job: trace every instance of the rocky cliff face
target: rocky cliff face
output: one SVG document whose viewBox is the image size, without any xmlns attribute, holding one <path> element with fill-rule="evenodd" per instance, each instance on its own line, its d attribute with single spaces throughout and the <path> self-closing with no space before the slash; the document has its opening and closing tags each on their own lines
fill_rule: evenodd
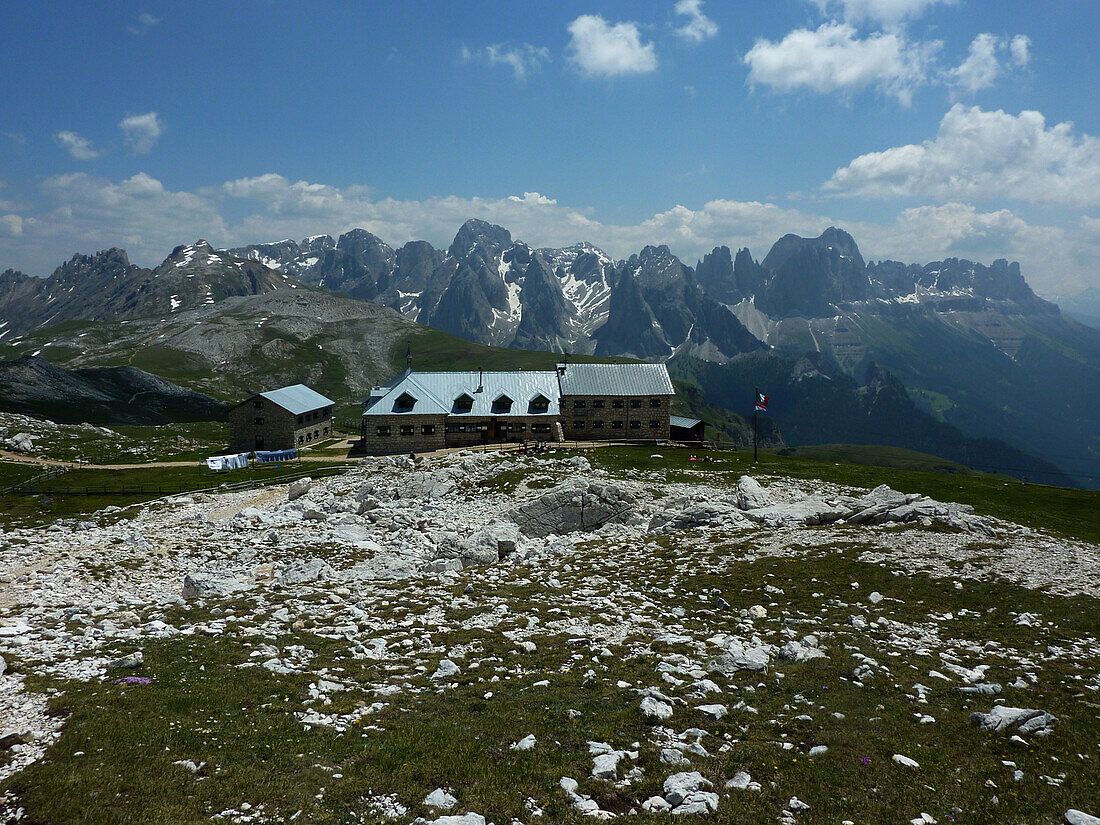
<svg viewBox="0 0 1100 825">
<path fill-rule="evenodd" d="M 32 278 L 10 271 L 0 275 L 0 316 L 6 323 L 2 330 L 14 335 L 36 328 L 72 320 L 114 321 L 162 316 L 217 302 L 231 296 L 254 295 L 300 286 L 298 280 L 255 261 L 243 260 L 223 251 L 214 250 L 205 240 L 177 248 L 154 271 L 132 265 L 123 249 L 111 249 L 91 255 L 76 255 L 47 278 Z"/>
</svg>

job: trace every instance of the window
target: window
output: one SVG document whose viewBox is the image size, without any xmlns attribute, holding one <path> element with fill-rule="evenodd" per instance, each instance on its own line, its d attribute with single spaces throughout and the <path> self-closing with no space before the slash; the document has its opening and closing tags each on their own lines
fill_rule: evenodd
<svg viewBox="0 0 1100 825">
<path fill-rule="evenodd" d="M 595 429 L 599 429 L 604 427 L 604 421 L 600 420 L 596 420 L 592 422 L 592 427 Z"/>
<path fill-rule="evenodd" d="M 303 436 L 299 435 L 298 438 L 298 444 L 301 445 L 305 442 Z"/>
<path fill-rule="evenodd" d="M 518 424 L 512 424 L 510 427 L 511 431 L 518 432 L 526 432 L 526 423 L 520 423 Z"/>
<path fill-rule="evenodd" d="M 386 425 L 380 425 L 376 427 L 376 436 L 389 436 L 391 432 L 390 426 Z"/>
<path fill-rule="evenodd" d="M 262 417 L 255 417 L 254 420 L 254 424 L 257 425 L 263 425 L 264 423 L 264 418 Z"/>
<path fill-rule="evenodd" d="M 659 429 L 661 426 L 661 422 L 657 420 L 650 420 L 649 425 L 650 429 Z"/>
<path fill-rule="evenodd" d="M 421 433 L 424 435 L 434 435 L 436 428 L 434 424 L 426 424 L 421 426 Z"/>
<path fill-rule="evenodd" d="M 312 441 L 312 433 L 307 432 L 305 438 L 306 438 L 306 442 L 309 443 Z"/>
<path fill-rule="evenodd" d="M 549 399 L 545 396 L 541 394 L 537 394 L 531 401 L 529 405 L 530 411 L 536 413 L 543 413 L 547 411 L 550 403 Z"/>
<path fill-rule="evenodd" d="M 586 423 L 582 420 L 573 420 L 573 429 L 584 429 Z"/>
<path fill-rule="evenodd" d="M 586 405 L 586 401 L 582 399 L 576 399 L 573 404 L 574 408 L 584 408 Z"/>
<path fill-rule="evenodd" d="M 320 437 L 319 436 L 319 432 L 318 430 L 314 430 L 313 435 L 316 438 Z"/>
<path fill-rule="evenodd" d="M 255 399 L 253 402 L 253 407 L 257 409 L 263 409 L 264 404 L 262 399 Z"/>
<path fill-rule="evenodd" d="M 548 424 L 533 424 L 531 428 L 531 433 L 549 433 L 551 430 L 551 426 Z"/>
<path fill-rule="evenodd" d="M 297 423 L 300 425 L 304 423 L 304 416 L 300 414 L 297 418 Z"/>
<path fill-rule="evenodd" d="M 262 450 L 264 447 L 264 437 L 261 435 L 257 435 L 255 438 L 255 445 L 254 449 L 258 450 Z"/>
<path fill-rule="evenodd" d="M 329 429 L 327 426 L 323 428 L 323 435 L 327 436 L 328 434 L 329 436 Z"/>
<path fill-rule="evenodd" d="M 601 408 L 601 409 L 605 407 L 605 401 L 601 399 L 597 399 L 599 400 L 594 400 L 592 406 L 595 408 Z"/>
<path fill-rule="evenodd" d="M 472 410 L 473 402 L 473 398 L 469 394 L 463 393 L 454 400 L 453 406 L 453 410 L 460 413 L 465 412 L 469 412 Z"/>
<path fill-rule="evenodd" d="M 637 420 L 630 420 L 630 429 L 636 429 L 640 428 L 641 422 Z"/>
<path fill-rule="evenodd" d="M 624 426 L 624 422 L 621 420 L 612 421 L 612 429 L 622 429 Z"/>
<path fill-rule="evenodd" d="M 413 425 L 401 425 L 400 430 L 400 434 L 403 436 L 414 436 L 414 429 L 415 429 Z"/>
<path fill-rule="evenodd" d="M 511 398 L 504 394 L 502 394 L 493 400 L 492 409 L 493 414 L 505 414 L 510 412 L 513 402 Z"/>
<path fill-rule="evenodd" d="M 641 408 L 641 399 L 630 399 L 630 408 Z"/>
<path fill-rule="evenodd" d="M 403 392 L 395 401 L 394 406 L 395 410 L 402 411 L 409 411 L 413 409 L 418 399 L 407 392 Z"/>
<path fill-rule="evenodd" d="M 624 405 L 622 399 L 617 399 L 612 401 L 612 407 L 616 409 L 621 409 Z"/>
<path fill-rule="evenodd" d="M 656 398 L 651 398 L 649 401 L 650 408 L 660 408 L 660 399 Z"/>
</svg>

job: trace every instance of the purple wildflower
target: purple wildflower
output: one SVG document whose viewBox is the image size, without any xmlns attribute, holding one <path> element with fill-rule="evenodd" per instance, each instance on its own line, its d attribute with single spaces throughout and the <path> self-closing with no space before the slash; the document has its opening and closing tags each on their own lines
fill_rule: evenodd
<svg viewBox="0 0 1100 825">
<path fill-rule="evenodd" d="M 865 756 L 861 756 L 860 759 L 861 763 L 865 766 L 869 766 L 871 761 L 869 757 Z"/>
<path fill-rule="evenodd" d="M 113 684 L 149 684 L 153 681 L 150 677 L 135 676 L 127 676 L 114 681 Z"/>
</svg>

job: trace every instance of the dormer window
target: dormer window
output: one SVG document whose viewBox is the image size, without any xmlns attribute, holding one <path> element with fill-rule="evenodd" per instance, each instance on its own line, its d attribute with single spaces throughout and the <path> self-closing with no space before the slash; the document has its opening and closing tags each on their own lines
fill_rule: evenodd
<svg viewBox="0 0 1100 825">
<path fill-rule="evenodd" d="M 404 412 L 411 411 L 414 407 L 417 401 L 417 399 L 408 392 L 404 392 L 395 400 L 395 411 Z"/>
<path fill-rule="evenodd" d="M 535 413 L 544 413 L 548 411 L 550 400 L 545 396 L 540 393 L 532 398 L 529 405 L 530 412 Z"/>
<path fill-rule="evenodd" d="M 458 413 L 467 413 L 472 410 L 473 402 L 474 401 L 473 397 L 466 393 L 463 393 L 454 400 L 453 407 L 453 412 Z"/>
<path fill-rule="evenodd" d="M 513 402 L 513 400 L 505 394 L 501 394 L 493 401 L 492 410 L 493 414 L 506 414 L 510 412 Z"/>
</svg>

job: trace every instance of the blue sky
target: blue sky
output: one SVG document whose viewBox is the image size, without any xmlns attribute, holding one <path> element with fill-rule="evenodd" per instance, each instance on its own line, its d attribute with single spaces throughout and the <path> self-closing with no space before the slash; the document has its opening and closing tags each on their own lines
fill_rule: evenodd
<svg viewBox="0 0 1100 825">
<path fill-rule="evenodd" d="M 759 3 L 676 0 L 640 4 L 589 1 L 522 4 L 495 2 L 6 3 L 0 11 L 0 48 L 6 59 L 0 97 L 0 265 L 43 275 L 75 253 L 122 245 L 140 265 L 156 265 L 175 245 L 203 237 L 220 246 L 366 227 L 394 245 L 418 237 L 445 247 L 465 217 L 492 219 L 535 246 L 590 241 L 623 258 L 647 243 L 668 243 L 689 265 L 715 245 L 748 246 L 759 259 L 782 233 L 816 234 L 832 223 L 851 230 L 867 257 L 921 262 L 947 256 L 1019 259 L 1032 286 L 1049 296 L 1100 284 L 1100 116 L 1096 102 L 1100 3 L 979 2 L 975 0 L 777 0 Z"/>
</svg>

